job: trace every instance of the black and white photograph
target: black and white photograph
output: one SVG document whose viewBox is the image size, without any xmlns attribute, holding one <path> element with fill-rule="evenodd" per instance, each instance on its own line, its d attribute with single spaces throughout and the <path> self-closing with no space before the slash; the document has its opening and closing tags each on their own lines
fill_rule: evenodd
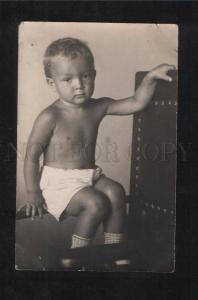
<svg viewBox="0 0 198 300">
<path fill-rule="evenodd" d="M 15 243 L 15 270 L 53 271 L 138 272 L 171 273 L 175 271 L 176 194 L 177 128 L 178 95 L 177 86 L 178 58 L 178 26 L 174 24 L 134 23 L 32 22 L 20 22 L 18 29 L 18 92 L 17 115 L 17 165 Z"/>
</svg>

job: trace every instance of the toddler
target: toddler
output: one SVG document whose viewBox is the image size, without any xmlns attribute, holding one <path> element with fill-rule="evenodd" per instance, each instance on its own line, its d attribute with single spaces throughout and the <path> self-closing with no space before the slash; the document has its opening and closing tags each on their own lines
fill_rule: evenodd
<svg viewBox="0 0 198 300">
<path fill-rule="evenodd" d="M 28 197 L 26 205 L 26 215 L 35 218 L 36 212 L 42 218 L 43 207 L 59 221 L 63 221 L 66 215 L 77 216 L 75 231 L 72 236 L 71 248 L 88 246 L 94 237 L 98 227 L 102 222 L 104 230 L 104 244 L 123 242 L 126 218 L 125 193 L 121 184 L 107 177 L 103 172 L 101 168 L 95 165 L 95 150 L 98 128 L 103 118 L 107 115 L 129 115 L 143 110 L 152 98 L 159 79 L 169 81 L 173 80 L 167 73 L 176 67 L 166 64 L 160 65 L 148 72 L 139 86 L 134 95 L 124 99 L 115 100 L 108 97 L 104 97 L 97 99 L 92 98 L 96 74 L 93 55 L 86 43 L 74 38 L 63 38 L 50 43 L 44 55 L 44 69 L 48 85 L 58 94 L 58 99 L 40 113 L 35 122 L 28 141 L 24 169 L 25 180 Z M 44 161 L 41 173 L 39 167 L 39 159 L 42 153 L 44 157 Z"/>
</svg>

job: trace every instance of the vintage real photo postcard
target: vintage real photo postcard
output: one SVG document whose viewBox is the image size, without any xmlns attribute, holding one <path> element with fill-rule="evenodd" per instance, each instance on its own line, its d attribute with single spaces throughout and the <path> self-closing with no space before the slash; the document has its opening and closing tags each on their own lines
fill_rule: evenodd
<svg viewBox="0 0 198 300">
<path fill-rule="evenodd" d="M 17 180 L 15 266 L 16 270 L 93 271 L 114 272 L 133 271 L 160 272 L 174 272 L 175 265 L 176 187 L 177 110 L 178 28 L 176 24 L 153 24 L 38 22 L 24 22 L 19 25 L 18 56 L 18 113 L 17 136 Z"/>
</svg>

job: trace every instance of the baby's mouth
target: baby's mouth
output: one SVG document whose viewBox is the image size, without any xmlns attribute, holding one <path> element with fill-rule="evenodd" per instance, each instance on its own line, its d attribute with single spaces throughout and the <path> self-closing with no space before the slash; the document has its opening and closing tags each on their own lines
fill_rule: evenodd
<svg viewBox="0 0 198 300">
<path fill-rule="evenodd" d="M 79 94 L 76 94 L 75 97 L 84 97 L 86 95 L 83 93 Z"/>
</svg>

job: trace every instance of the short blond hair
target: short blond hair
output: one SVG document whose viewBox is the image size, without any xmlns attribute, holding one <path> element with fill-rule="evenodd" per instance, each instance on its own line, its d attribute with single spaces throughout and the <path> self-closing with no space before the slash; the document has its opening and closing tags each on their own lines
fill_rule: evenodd
<svg viewBox="0 0 198 300">
<path fill-rule="evenodd" d="M 44 69 L 46 77 L 51 77 L 51 58 L 52 58 L 58 55 L 69 57 L 72 59 L 76 58 L 79 55 L 81 55 L 86 58 L 86 59 L 92 68 L 94 69 L 94 58 L 92 53 L 90 49 L 86 43 L 78 39 L 69 37 L 59 39 L 52 42 L 47 48 L 44 54 L 43 62 L 44 66 Z"/>
</svg>

